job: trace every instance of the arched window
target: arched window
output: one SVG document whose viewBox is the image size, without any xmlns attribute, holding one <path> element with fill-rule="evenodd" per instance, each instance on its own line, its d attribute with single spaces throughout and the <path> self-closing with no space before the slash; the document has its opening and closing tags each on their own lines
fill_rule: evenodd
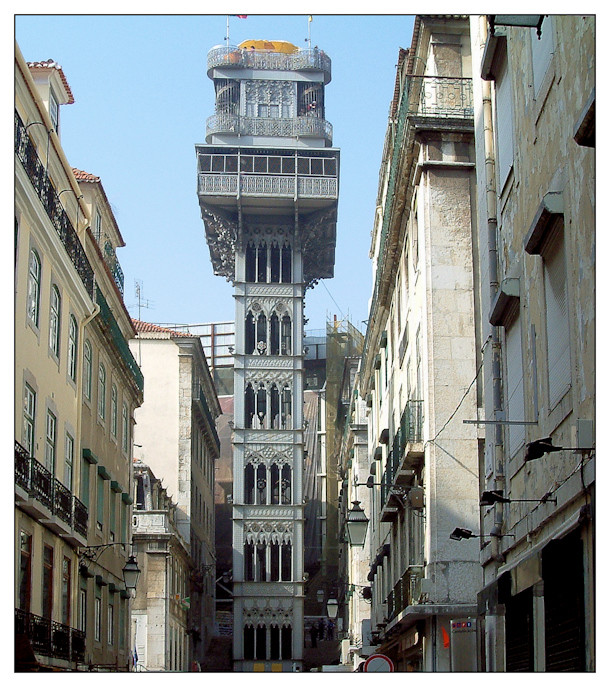
<svg viewBox="0 0 610 687">
<path fill-rule="evenodd" d="M 243 655 L 245 660 L 253 660 L 255 656 L 255 650 L 254 652 L 255 642 L 255 633 L 253 625 L 248 625 L 244 627 L 243 636 L 243 641 L 244 645 L 243 650 Z"/>
<path fill-rule="evenodd" d="M 92 384 L 92 349 L 89 340 L 86 340 L 84 344 L 83 371 L 83 389 L 85 397 L 89 400 L 91 400 Z"/>
<path fill-rule="evenodd" d="M 290 387 L 285 386 L 282 391 L 281 423 L 281 429 L 292 429 L 292 399 Z"/>
<path fill-rule="evenodd" d="M 267 581 L 267 549 L 266 545 L 262 543 L 258 543 L 256 546 L 256 581 L 264 582 Z"/>
<path fill-rule="evenodd" d="M 251 384 L 249 383 L 246 388 L 245 395 L 245 428 L 253 428 L 253 421 L 255 413 L 255 396 L 254 391 Z"/>
<path fill-rule="evenodd" d="M 276 542 L 272 542 L 270 546 L 270 581 L 280 581 L 280 544 Z"/>
<path fill-rule="evenodd" d="M 281 504 L 290 504 L 292 499 L 291 494 L 291 467 L 286 464 L 282 467 L 281 476 Z"/>
<path fill-rule="evenodd" d="M 244 503 L 249 504 L 254 504 L 254 467 L 251 463 L 245 466 L 244 495 Z"/>
<path fill-rule="evenodd" d="M 291 355 L 292 353 L 291 319 L 289 315 L 283 315 L 281 323 L 281 355 Z"/>
<path fill-rule="evenodd" d="M 292 547 L 290 542 L 281 544 L 281 581 L 292 581 Z"/>
<path fill-rule="evenodd" d="M 245 275 L 246 282 L 256 282 L 256 252 L 257 254 L 256 245 L 251 241 L 249 241 L 246 247 L 246 277 Z"/>
<path fill-rule="evenodd" d="M 111 389 L 111 420 L 110 427 L 112 436 L 115 437 L 117 436 L 118 415 L 118 392 L 116 384 L 113 383 Z"/>
<path fill-rule="evenodd" d="M 270 393 L 271 417 L 271 429 L 278 429 L 280 426 L 279 418 L 280 410 L 280 403 L 279 392 L 276 384 L 274 382 L 271 387 Z"/>
<path fill-rule="evenodd" d="M 288 660 L 292 659 L 292 630 L 291 626 L 283 626 L 281 629 L 281 656 L 282 660 Z"/>
<path fill-rule="evenodd" d="M 256 401 L 256 412 L 260 427 L 262 428 L 265 427 L 265 420 L 267 412 L 267 394 L 264 386 L 261 382 L 257 390 Z"/>
<path fill-rule="evenodd" d="M 127 403 L 123 403 L 122 410 L 122 449 L 124 453 L 127 453 L 129 448 L 129 412 Z"/>
<path fill-rule="evenodd" d="M 54 355 L 57 357 L 59 356 L 60 337 L 61 298 L 58 288 L 54 283 L 51 289 L 50 311 L 49 330 L 49 346 Z"/>
<path fill-rule="evenodd" d="M 270 660 L 280 660 L 280 628 L 277 624 L 270 626 Z"/>
<path fill-rule="evenodd" d="M 270 281 L 273 283 L 280 283 L 281 267 L 281 253 L 280 248 L 277 241 L 272 241 L 270 249 Z"/>
<path fill-rule="evenodd" d="M 40 259 L 36 251 L 33 248 L 30 253 L 28 287 L 27 311 L 27 315 L 31 322 L 37 327 L 39 326 L 40 306 L 41 265 Z"/>
<path fill-rule="evenodd" d="M 280 350 L 280 338 L 279 319 L 275 311 L 270 318 L 270 342 L 269 351 L 270 355 L 278 355 Z"/>
<path fill-rule="evenodd" d="M 67 362 L 69 378 L 76 382 L 77 359 L 78 329 L 76 319 L 73 315 L 70 315 L 69 325 L 68 346 Z"/>
<path fill-rule="evenodd" d="M 261 624 L 256 629 L 256 648 L 255 655 L 257 660 L 266 660 L 266 644 L 267 628 Z"/>
<path fill-rule="evenodd" d="M 273 463 L 270 469 L 270 476 L 271 498 L 271 504 L 280 504 L 280 470 L 277 464 Z"/>
<path fill-rule="evenodd" d="M 254 581 L 254 546 L 252 543 L 246 542 L 244 548 L 244 581 Z"/>
<path fill-rule="evenodd" d="M 255 325 L 254 318 L 251 312 L 249 312 L 246 318 L 245 331 L 245 354 L 253 354 L 255 351 L 256 338 L 255 333 Z"/>
<path fill-rule="evenodd" d="M 98 414 L 101 419 L 104 420 L 106 415 L 106 408 L 105 404 L 106 400 L 106 370 L 104 364 L 100 362 L 99 366 L 98 381 Z"/>
<path fill-rule="evenodd" d="M 265 241 L 261 241 L 258 246 L 257 267 L 257 281 L 260 283 L 267 283 L 267 245 Z"/>
<path fill-rule="evenodd" d="M 292 250 L 290 245 L 287 241 L 282 248 L 281 261 L 281 283 L 292 283 Z"/>
<path fill-rule="evenodd" d="M 267 505 L 267 471 L 265 465 L 259 463 L 256 473 L 256 503 L 260 505 Z"/>
<path fill-rule="evenodd" d="M 257 319 L 256 328 L 256 350 L 259 355 L 263 355 L 267 353 L 268 346 L 267 337 L 267 319 L 265 313 L 260 313 Z"/>
</svg>

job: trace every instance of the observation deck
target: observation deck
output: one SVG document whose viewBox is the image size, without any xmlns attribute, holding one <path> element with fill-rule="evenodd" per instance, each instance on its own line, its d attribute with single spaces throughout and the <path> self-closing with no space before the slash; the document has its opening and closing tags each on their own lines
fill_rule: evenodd
<svg viewBox="0 0 610 687">
<path fill-rule="evenodd" d="M 295 53 L 276 52 L 275 42 L 252 41 L 258 46 L 253 49 L 236 46 L 215 46 L 207 54 L 207 73 L 210 78 L 214 78 L 214 69 L 225 69 L 236 70 L 240 69 L 285 71 L 296 72 L 322 72 L 325 86 L 331 79 L 331 59 L 321 50 L 315 49 L 296 49 Z M 270 46 L 266 49 L 261 47 L 266 43 Z"/>
</svg>

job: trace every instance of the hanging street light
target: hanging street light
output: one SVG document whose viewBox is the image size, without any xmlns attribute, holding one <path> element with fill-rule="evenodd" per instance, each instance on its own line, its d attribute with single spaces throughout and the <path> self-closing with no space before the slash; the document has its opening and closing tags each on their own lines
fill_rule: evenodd
<svg viewBox="0 0 610 687">
<path fill-rule="evenodd" d="M 358 546 L 363 547 L 366 537 L 369 520 L 363 510 L 360 506 L 360 502 L 356 500 L 353 502 L 353 508 L 347 512 L 346 525 L 346 530 L 350 546 Z"/>
<path fill-rule="evenodd" d="M 330 598 L 327 603 L 327 614 L 330 619 L 334 619 L 337 617 L 338 609 L 338 601 L 334 598 Z"/>
</svg>

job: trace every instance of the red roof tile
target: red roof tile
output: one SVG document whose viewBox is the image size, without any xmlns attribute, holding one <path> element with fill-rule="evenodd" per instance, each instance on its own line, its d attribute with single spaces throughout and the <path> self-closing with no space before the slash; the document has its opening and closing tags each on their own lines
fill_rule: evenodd
<svg viewBox="0 0 610 687">
<path fill-rule="evenodd" d="M 65 88 L 69 99 L 67 104 L 74 104 L 74 98 L 64 73 L 60 65 L 50 58 L 49 60 L 33 62 L 27 62 L 28 67 L 31 69 L 56 69 Z"/>
<path fill-rule="evenodd" d="M 101 181 L 100 177 L 83 171 L 76 168 L 72 168 L 73 173 L 78 181 L 100 183 Z"/>
<path fill-rule="evenodd" d="M 145 322 L 132 318 L 132 323 L 137 333 L 165 333 L 177 338 L 186 337 L 192 337 L 197 338 L 196 335 L 158 326 L 154 324 Z"/>
</svg>

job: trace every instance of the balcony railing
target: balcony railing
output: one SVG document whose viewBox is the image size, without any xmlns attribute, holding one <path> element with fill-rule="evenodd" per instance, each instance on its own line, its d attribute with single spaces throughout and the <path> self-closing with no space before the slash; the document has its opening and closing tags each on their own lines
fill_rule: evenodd
<svg viewBox="0 0 610 687">
<path fill-rule="evenodd" d="M 423 566 L 412 566 L 405 571 L 388 596 L 387 600 L 388 606 L 388 620 L 391 620 L 409 606 L 419 603 L 421 580 L 423 576 Z"/>
<path fill-rule="evenodd" d="M 312 70 L 324 72 L 326 84 L 331 80 L 331 60 L 323 51 L 315 49 L 300 49 L 295 53 L 290 54 L 271 52 L 256 51 L 241 49 L 235 46 L 218 46 L 209 51 L 207 57 L 207 66 L 208 70 L 218 67 L 245 68 L 268 70 L 284 70 L 295 71 Z"/>
<path fill-rule="evenodd" d="M 108 327 L 114 344 L 125 364 L 130 371 L 138 388 L 143 392 L 144 379 L 141 371 L 116 320 L 113 315 L 107 302 L 99 288 L 96 291 L 96 300 L 100 307 L 100 316 Z"/>
<path fill-rule="evenodd" d="M 200 173 L 198 195 L 217 195 L 236 196 L 238 192 L 238 181 L 240 196 L 270 196 L 290 198 L 313 198 L 336 199 L 338 192 L 338 178 L 326 177 L 298 177 L 263 175 L 212 174 Z"/>
<path fill-rule="evenodd" d="M 124 275 L 116 254 L 116 252 L 111 242 L 106 240 L 103 247 L 103 257 L 122 296 L 124 292 Z"/>
<path fill-rule="evenodd" d="M 88 510 L 77 497 L 58 480 L 54 478 L 50 471 L 30 455 L 25 448 L 15 441 L 15 483 L 31 497 L 40 503 L 67 525 L 86 538 L 88 519 Z"/>
<path fill-rule="evenodd" d="M 85 653 L 85 633 L 69 626 L 19 609 L 15 609 L 15 635 L 26 635 L 30 641 L 33 651 L 38 654 L 67 660 L 73 662 L 83 662 Z"/>
<path fill-rule="evenodd" d="M 423 436 L 423 400 L 409 400 L 406 404 L 402 414 L 399 427 L 393 438 L 392 447 L 389 453 L 384 473 L 382 477 L 381 492 L 382 504 L 385 505 L 390 493 L 390 489 L 394 484 L 399 471 L 405 460 L 405 451 L 409 452 L 409 445 L 422 442 Z"/>
<path fill-rule="evenodd" d="M 50 180 L 47 172 L 39 158 L 35 148 L 18 113 L 15 111 L 15 153 L 22 164 L 50 220 L 57 232 L 67 252 L 89 295 L 93 300 L 94 280 L 94 273 L 77 234 L 70 221 Z"/>
<path fill-rule="evenodd" d="M 455 117 L 472 119 L 473 115 L 473 102 L 472 79 L 466 78 L 435 76 L 422 76 L 410 75 L 409 80 L 409 99 L 408 114 L 413 115 L 449 118 Z"/>
<path fill-rule="evenodd" d="M 231 133 L 243 136 L 298 137 L 306 137 L 323 138 L 331 143 L 333 130 L 332 125 L 326 120 L 320 117 L 304 116 L 293 118 L 269 118 L 249 117 L 225 113 L 217 113 L 208 118 L 206 124 L 206 137 L 215 134 Z"/>
</svg>

